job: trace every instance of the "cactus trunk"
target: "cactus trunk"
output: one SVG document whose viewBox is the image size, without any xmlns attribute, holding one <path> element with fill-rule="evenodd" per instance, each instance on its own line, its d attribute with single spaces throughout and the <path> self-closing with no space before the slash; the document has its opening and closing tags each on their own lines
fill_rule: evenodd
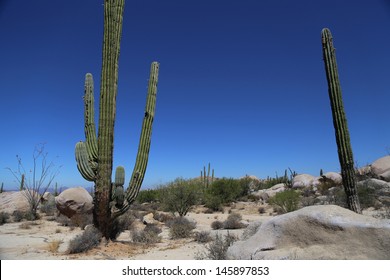
<svg viewBox="0 0 390 280">
<path fill-rule="evenodd" d="M 328 85 L 328 91 L 331 105 L 333 121 L 334 126 L 339 159 L 341 169 L 343 185 L 347 198 L 347 202 L 349 209 L 357 213 L 361 213 L 361 209 L 357 193 L 357 184 L 355 174 L 353 155 L 350 140 L 346 117 L 344 110 L 341 90 L 336 60 L 335 49 L 333 46 L 332 36 L 329 29 L 326 28 L 322 30 L 322 37 L 323 55 Z"/>
<path fill-rule="evenodd" d="M 123 16 L 124 0 L 119 0 L 115 1 L 104 1 L 104 26 L 103 53 L 101 77 L 99 117 L 98 136 L 98 162 L 94 201 L 94 223 L 100 230 L 105 238 L 110 238 L 111 218 L 110 204 L 111 196 L 111 182 L 113 159 L 113 150 L 114 130 L 118 75 L 118 66 Z"/>
</svg>

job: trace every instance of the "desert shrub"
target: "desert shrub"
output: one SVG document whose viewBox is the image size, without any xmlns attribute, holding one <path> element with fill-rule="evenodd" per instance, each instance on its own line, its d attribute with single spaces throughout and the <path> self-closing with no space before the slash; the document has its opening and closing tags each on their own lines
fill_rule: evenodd
<svg viewBox="0 0 390 280">
<path fill-rule="evenodd" d="M 280 212 L 281 213 L 285 213 L 294 211 L 298 209 L 299 205 L 300 197 L 299 193 L 294 190 L 287 190 L 285 191 L 277 193 L 274 197 L 273 197 L 269 199 L 269 204 L 270 204 L 277 207 Z"/>
<path fill-rule="evenodd" d="M 256 221 L 258 222 L 251 223 L 247 226 L 242 235 L 242 239 L 245 240 L 249 238 L 255 234 L 262 223 L 260 221 Z"/>
<path fill-rule="evenodd" d="M 224 225 L 222 221 L 216 220 L 217 221 L 213 221 L 211 225 L 211 228 L 214 230 L 223 229 Z"/>
<path fill-rule="evenodd" d="M 207 243 L 211 241 L 212 239 L 212 238 L 209 231 L 200 231 L 202 232 L 197 232 L 196 231 L 194 240 L 199 243 Z"/>
<path fill-rule="evenodd" d="M 205 201 L 205 206 L 211 210 L 207 213 L 212 213 L 215 211 L 223 211 L 222 199 L 216 196 L 214 196 L 210 194 L 206 194 Z"/>
<path fill-rule="evenodd" d="M 72 254 L 84 252 L 98 246 L 100 242 L 100 240 L 102 236 L 99 230 L 92 226 L 91 227 L 87 227 L 83 233 L 77 236 L 73 239 L 72 239 L 69 244 L 68 251 L 67 249 L 68 254 Z"/>
<path fill-rule="evenodd" d="M 19 210 L 15 210 L 12 214 L 12 218 L 14 222 L 19 222 L 26 218 L 26 212 L 21 211 Z"/>
<path fill-rule="evenodd" d="M 366 209 L 370 207 L 375 207 L 376 205 L 375 191 L 374 189 L 367 186 L 362 186 L 357 189 L 357 190 L 359 201 L 362 209 Z"/>
<path fill-rule="evenodd" d="M 192 180 L 186 180 L 179 178 L 164 187 L 159 189 L 160 199 L 164 211 L 171 212 L 172 214 L 176 213 L 180 216 L 185 216 L 192 207 L 192 206 L 197 204 L 200 200 L 200 190 L 199 185 Z"/>
<path fill-rule="evenodd" d="M 0 225 L 2 225 L 8 222 L 8 221 L 10 217 L 10 215 L 8 213 L 4 212 L 0 212 Z"/>
<path fill-rule="evenodd" d="M 266 211 L 265 207 L 262 206 L 258 208 L 259 215 L 260 214 L 264 214 Z"/>
<path fill-rule="evenodd" d="M 62 226 L 73 226 L 73 224 L 71 220 L 71 219 L 64 215 L 60 214 L 60 215 L 55 218 L 57 219 L 55 219 L 58 224 Z"/>
<path fill-rule="evenodd" d="M 219 198 L 221 204 L 232 202 L 238 199 L 243 193 L 243 188 L 240 183 L 240 181 L 232 178 L 223 178 L 213 182 L 213 183 L 207 191 L 206 204 L 208 204 L 208 200 L 211 199 Z"/>
<path fill-rule="evenodd" d="M 76 214 L 70 218 L 71 222 L 71 226 L 79 227 L 79 228 L 83 229 L 88 225 L 93 224 L 93 216 L 92 214 L 80 213 L 81 214 Z"/>
<path fill-rule="evenodd" d="M 48 216 L 53 216 L 55 213 L 57 209 L 55 204 L 55 200 L 53 199 L 46 201 L 42 203 L 41 203 L 40 207 L 40 211 Z"/>
<path fill-rule="evenodd" d="M 152 244 L 157 243 L 161 241 L 161 237 L 157 235 L 163 231 L 158 227 L 154 225 L 150 224 L 149 224 L 141 231 L 134 231 L 131 233 L 131 237 L 134 243 Z"/>
<path fill-rule="evenodd" d="M 187 218 L 183 217 L 178 217 L 168 222 L 167 225 L 170 229 L 169 230 L 170 237 L 173 239 L 177 239 L 190 237 L 192 233 L 193 229 L 197 228 L 195 223 L 188 220 Z"/>
<path fill-rule="evenodd" d="M 237 213 L 231 213 L 223 223 L 223 228 L 226 229 L 240 229 L 244 227 L 246 226 L 241 222 L 242 218 L 241 214 Z"/>
<path fill-rule="evenodd" d="M 158 200 L 159 195 L 159 191 L 155 189 L 148 189 L 146 190 L 141 190 L 138 195 L 136 199 L 137 202 L 141 204 L 146 203 L 150 203 L 157 202 Z"/>
<path fill-rule="evenodd" d="M 223 237 L 219 234 L 217 234 L 212 242 L 206 245 L 206 247 L 207 253 L 199 254 L 194 258 L 198 259 L 202 259 L 219 260 L 226 260 L 227 258 L 227 251 L 230 246 L 237 240 L 237 236 L 230 235 L 229 233 L 224 237 Z"/>
</svg>

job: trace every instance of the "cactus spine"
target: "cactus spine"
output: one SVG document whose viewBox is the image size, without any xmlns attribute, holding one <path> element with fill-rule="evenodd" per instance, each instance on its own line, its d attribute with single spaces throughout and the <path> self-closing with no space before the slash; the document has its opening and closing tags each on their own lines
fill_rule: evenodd
<svg viewBox="0 0 390 280">
<path fill-rule="evenodd" d="M 84 179 L 95 182 L 94 199 L 94 224 L 107 239 L 114 239 L 116 234 L 112 232 L 115 219 L 127 211 L 138 194 L 142 184 L 147 165 L 151 139 L 152 125 L 154 118 L 159 65 L 156 61 L 152 63 L 147 95 L 146 107 L 135 165 L 128 188 L 124 192 L 125 175 L 124 168 L 120 166 L 116 169 L 114 182 L 112 182 L 113 146 L 118 76 L 118 65 L 124 6 L 124 0 L 104 0 L 104 23 L 103 56 L 101 76 L 98 133 L 97 137 L 94 116 L 93 74 L 86 74 L 85 81 L 84 103 L 85 133 L 86 141 L 77 143 L 75 149 L 77 167 Z"/>
<path fill-rule="evenodd" d="M 332 35 L 329 29 L 325 28 L 322 31 L 322 37 L 323 55 L 328 85 L 328 91 L 331 105 L 333 121 L 334 126 L 339 159 L 341 169 L 343 185 L 347 198 L 347 202 L 349 209 L 357 213 L 361 213 L 361 209 L 357 193 L 357 184 L 355 175 L 354 162 L 347 122 L 344 110 L 336 60 L 335 50 L 333 43 Z"/>
</svg>

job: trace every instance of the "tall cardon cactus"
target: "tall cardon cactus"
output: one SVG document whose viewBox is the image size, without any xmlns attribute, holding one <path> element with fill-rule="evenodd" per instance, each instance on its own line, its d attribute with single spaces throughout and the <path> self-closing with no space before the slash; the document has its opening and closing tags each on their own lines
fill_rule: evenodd
<svg viewBox="0 0 390 280">
<path fill-rule="evenodd" d="M 325 28 L 322 31 L 322 37 L 323 55 L 328 85 L 328 90 L 331 106 L 334 127 L 335 131 L 336 141 L 338 149 L 338 155 L 341 168 L 343 186 L 347 197 L 347 202 L 349 209 L 357 213 L 361 213 L 361 209 L 357 193 L 357 184 L 355 174 L 354 162 L 347 122 L 343 104 L 342 96 L 336 60 L 335 47 L 334 49 L 332 35 L 329 29 Z"/>
<path fill-rule="evenodd" d="M 112 183 L 114 127 L 115 119 L 118 76 L 118 64 L 124 5 L 124 0 L 104 0 L 104 24 L 103 57 L 101 76 L 98 133 L 96 135 L 96 127 L 94 119 L 94 101 L 93 78 L 91 74 L 86 74 L 84 99 L 85 115 L 85 142 L 77 142 L 75 150 L 77 166 L 84 179 L 95 182 L 94 199 L 94 224 L 107 239 L 114 239 L 116 234 L 115 229 L 115 223 L 117 218 L 128 210 L 130 205 L 135 199 L 138 194 L 142 184 L 147 165 L 151 140 L 152 126 L 155 110 L 159 65 L 156 61 L 151 66 L 146 105 L 139 145 L 135 164 L 128 188 L 124 191 L 125 173 L 124 168 L 120 166 L 116 168 L 115 177 L 115 182 Z"/>
</svg>

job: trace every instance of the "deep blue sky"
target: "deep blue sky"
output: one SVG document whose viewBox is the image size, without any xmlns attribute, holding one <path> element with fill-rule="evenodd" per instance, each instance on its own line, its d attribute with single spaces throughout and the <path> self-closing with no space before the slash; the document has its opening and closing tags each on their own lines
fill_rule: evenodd
<svg viewBox="0 0 390 280">
<path fill-rule="evenodd" d="M 390 146 L 390 54 L 390 2 L 383 0 L 318 1 L 262 0 L 152 0 L 134 1 L 126 0 L 119 70 L 119 84 L 115 133 L 114 165 L 125 165 L 128 178 L 133 168 L 143 114 L 150 63 L 155 60 L 161 62 L 156 111 L 149 163 L 143 187 L 155 186 L 180 176 L 186 178 L 198 176 L 202 167 L 210 162 L 217 176 L 238 177 L 251 174 L 262 178 L 282 173 L 289 167 L 299 173 L 318 174 L 321 167 L 325 171 L 339 171 L 339 166 L 323 62 L 320 36 L 322 28 L 328 27 L 332 32 L 336 49 L 344 103 L 349 125 L 355 159 L 361 167 L 386 154 Z M 18 186 L 5 167 L 17 168 L 16 155 L 20 155 L 29 169 L 31 165 L 31 156 L 35 145 L 44 141 L 50 159 L 63 168 L 55 181 L 61 186 L 93 186 L 78 174 L 74 157 L 74 146 L 77 141 L 85 139 L 83 128 L 83 90 L 85 73 L 90 72 L 94 75 L 96 100 L 99 92 L 103 23 L 103 0 L 34 1 L 0 0 L 0 92 L 1 96 L 0 123 L 0 180 L 7 187 Z"/>
</svg>

